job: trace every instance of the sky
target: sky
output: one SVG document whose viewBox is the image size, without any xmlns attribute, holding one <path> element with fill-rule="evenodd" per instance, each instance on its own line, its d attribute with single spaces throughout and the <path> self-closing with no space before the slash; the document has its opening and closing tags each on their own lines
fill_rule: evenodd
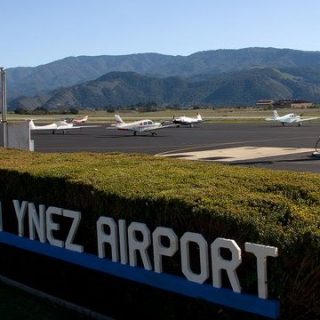
<svg viewBox="0 0 320 320">
<path fill-rule="evenodd" d="M 36 66 L 71 56 L 121 55 L 137 53 L 154 52 L 171 55 L 189 55 L 199 51 L 223 49 L 237 49 L 249 47 L 265 47 L 286 48 L 310 51 L 320 51 L 320 0 L 314 0 L 157 0 L 0 0 L 0 65 L 6 68 L 21 66 Z"/>
</svg>

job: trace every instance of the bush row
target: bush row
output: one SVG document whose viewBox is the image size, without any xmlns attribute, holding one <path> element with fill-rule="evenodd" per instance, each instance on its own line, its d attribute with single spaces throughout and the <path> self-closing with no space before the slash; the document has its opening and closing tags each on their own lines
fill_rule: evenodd
<svg viewBox="0 0 320 320">
<path fill-rule="evenodd" d="M 96 241 L 94 229 L 97 218 L 102 215 L 130 221 L 140 221 L 146 223 L 151 230 L 157 226 L 171 227 L 180 236 L 187 231 L 201 233 L 210 244 L 217 237 L 232 238 L 243 248 L 246 241 L 275 246 L 279 248 L 279 258 L 272 260 L 268 286 L 271 298 L 281 299 L 281 319 L 320 319 L 320 249 L 320 183 L 318 174 L 288 172 L 263 169 L 232 167 L 226 165 L 202 163 L 131 154 L 97 154 L 93 153 L 55 154 L 30 153 L 16 150 L 0 149 L 0 197 L 5 209 L 13 198 L 81 211 L 83 214 L 77 242 L 84 244 L 87 251 L 95 253 Z M 244 291 L 256 292 L 255 264 L 241 266 L 240 271 Z M 137 289 L 131 285 L 131 294 L 129 300 L 134 304 Z M 168 267 L 172 273 L 179 273 L 174 259 Z M 220 320 L 226 315 L 220 311 Z"/>
</svg>

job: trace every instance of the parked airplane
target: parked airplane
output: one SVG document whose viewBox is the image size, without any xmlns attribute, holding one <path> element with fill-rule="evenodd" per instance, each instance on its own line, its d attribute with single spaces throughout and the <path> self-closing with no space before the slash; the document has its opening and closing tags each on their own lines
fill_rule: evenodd
<svg viewBox="0 0 320 320">
<path fill-rule="evenodd" d="M 199 123 L 204 121 L 203 120 L 200 114 L 198 112 L 196 117 L 192 117 L 182 116 L 175 118 L 177 117 L 173 117 L 172 123 L 179 125 L 187 125 L 191 127 L 193 127 L 195 123 Z"/>
<path fill-rule="evenodd" d="M 68 123 L 72 123 L 76 124 L 85 123 L 88 119 L 88 115 L 85 116 L 85 117 L 78 119 L 73 118 L 69 117 L 64 119 L 64 121 L 66 121 Z"/>
<path fill-rule="evenodd" d="M 53 123 L 45 125 L 35 125 L 33 119 L 29 120 L 29 126 L 31 130 L 47 130 L 45 131 L 51 130 L 53 134 L 57 131 L 62 131 L 63 134 L 68 130 L 85 128 L 92 127 L 100 127 L 97 125 L 76 126 L 72 123 L 69 123 L 65 120 L 57 121 Z"/>
<path fill-rule="evenodd" d="M 151 132 L 152 135 L 156 135 L 156 131 L 161 129 L 176 126 L 172 124 L 168 125 L 163 125 L 162 123 L 153 121 L 148 119 L 136 121 L 128 123 L 124 122 L 120 116 L 121 115 L 115 114 L 115 116 L 116 124 L 112 125 L 112 127 L 108 127 L 108 129 L 110 129 L 115 128 L 119 130 L 132 131 L 134 136 L 138 133 Z"/>
<path fill-rule="evenodd" d="M 289 124 L 293 123 L 297 123 L 299 127 L 300 126 L 301 126 L 303 121 L 307 121 L 317 119 L 320 117 L 314 117 L 304 118 L 299 115 L 293 114 L 295 113 L 290 113 L 283 116 L 279 116 L 277 111 L 275 109 L 273 112 L 273 117 L 264 119 L 268 121 L 273 121 L 280 122 L 283 126 L 287 123 Z"/>
<path fill-rule="evenodd" d="M 84 116 L 83 118 L 79 119 L 74 119 L 73 118 L 72 123 L 76 124 L 85 123 L 88 119 L 88 115 Z"/>
</svg>

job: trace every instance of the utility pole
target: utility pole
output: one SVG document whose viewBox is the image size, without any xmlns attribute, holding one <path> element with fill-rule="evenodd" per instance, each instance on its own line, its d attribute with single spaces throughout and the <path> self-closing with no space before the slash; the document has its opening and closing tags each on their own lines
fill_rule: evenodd
<svg viewBox="0 0 320 320">
<path fill-rule="evenodd" d="M 2 115 L 2 119 L 3 137 L 4 147 L 7 147 L 8 145 L 7 126 L 7 111 L 6 92 L 6 73 L 3 67 L 0 67 L 0 71 L 1 91 L 1 95 L 0 104 Z"/>
</svg>

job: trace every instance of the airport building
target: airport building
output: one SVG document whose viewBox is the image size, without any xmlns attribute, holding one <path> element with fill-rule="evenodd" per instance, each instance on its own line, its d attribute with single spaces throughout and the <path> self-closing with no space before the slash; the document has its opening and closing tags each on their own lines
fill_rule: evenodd
<svg viewBox="0 0 320 320">
<path fill-rule="evenodd" d="M 313 104 L 311 101 L 298 99 L 287 99 L 277 100 L 266 99 L 262 100 L 258 100 L 255 105 L 258 107 L 265 107 L 284 108 L 308 108 L 313 106 Z"/>
</svg>

